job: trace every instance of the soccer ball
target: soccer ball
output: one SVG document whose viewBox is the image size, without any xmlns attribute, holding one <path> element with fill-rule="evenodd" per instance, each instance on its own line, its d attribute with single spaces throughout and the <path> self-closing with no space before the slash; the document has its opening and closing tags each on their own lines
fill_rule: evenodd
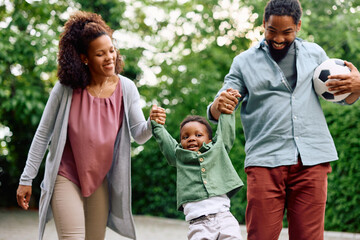
<svg viewBox="0 0 360 240">
<path fill-rule="evenodd" d="M 313 83 L 315 91 L 320 97 L 327 101 L 334 102 L 340 101 L 346 98 L 350 93 L 341 94 L 341 95 L 334 96 L 334 91 L 329 91 L 327 86 L 325 84 L 329 81 L 338 81 L 338 79 L 329 79 L 328 81 L 328 76 L 331 75 L 346 74 L 350 73 L 350 69 L 346 66 L 343 60 L 339 59 L 328 59 L 318 66 L 315 70 L 313 76 Z"/>
</svg>

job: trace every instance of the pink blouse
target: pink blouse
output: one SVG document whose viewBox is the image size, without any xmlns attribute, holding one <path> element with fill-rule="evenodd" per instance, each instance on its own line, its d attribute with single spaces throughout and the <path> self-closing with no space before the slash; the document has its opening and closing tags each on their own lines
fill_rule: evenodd
<svg viewBox="0 0 360 240">
<path fill-rule="evenodd" d="M 113 94 L 108 98 L 98 98 L 93 96 L 85 89 L 74 89 L 72 99 L 68 125 L 68 135 L 58 174 L 65 177 L 80 187 L 82 195 L 86 197 L 90 196 L 102 183 L 111 166 L 112 162 L 115 140 L 122 123 L 123 115 L 123 97 L 120 80 Z"/>
</svg>

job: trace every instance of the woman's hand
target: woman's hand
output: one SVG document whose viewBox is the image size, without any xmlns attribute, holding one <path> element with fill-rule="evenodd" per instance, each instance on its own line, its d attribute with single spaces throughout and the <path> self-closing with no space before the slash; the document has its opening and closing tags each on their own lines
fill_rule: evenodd
<svg viewBox="0 0 360 240">
<path fill-rule="evenodd" d="M 164 125 L 166 120 L 166 113 L 164 108 L 160 107 L 156 106 L 158 105 L 153 105 L 150 112 L 150 118 L 151 120 L 155 120 L 158 123 Z"/>
<path fill-rule="evenodd" d="M 32 186 L 20 185 L 19 184 L 17 191 L 17 202 L 19 206 L 26 210 L 29 208 L 29 204 L 32 192 Z"/>
</svg>

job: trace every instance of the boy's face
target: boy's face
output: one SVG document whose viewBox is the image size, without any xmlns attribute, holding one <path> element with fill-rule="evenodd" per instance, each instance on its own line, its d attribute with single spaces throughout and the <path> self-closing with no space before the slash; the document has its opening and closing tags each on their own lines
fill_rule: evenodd
<svg viewBox="0 0 360 240">
<path fill-rule="evenodd" d="M 282 55 L 286 55 L 287 51 L 294 40 L 295 40 L 297 33 L 300 29 L 301 25 L 301 21 L 297 24 L 294 23 L 294 19 L 290 16 L 283 16 L 271 15 L 266 23 L 264 20 L 263 24 L 265 29 L 265 39 L 268 44 L 270 51 L 273 55 L 278 55 L 281 59 Z"/>
<path fill-rule="evenodd" d="M 198 151 L 201 146 L 205 143 L 203 142 L 208 143 L 212 140 L 209 137 L 206 126 L 205 125 L 201 123 L 196 121 L 192 121 L 185 124 L 182 128 L 180 133 L 181 143 L 181 144 L 183 148 L 191 151 Z"/>
</svg>

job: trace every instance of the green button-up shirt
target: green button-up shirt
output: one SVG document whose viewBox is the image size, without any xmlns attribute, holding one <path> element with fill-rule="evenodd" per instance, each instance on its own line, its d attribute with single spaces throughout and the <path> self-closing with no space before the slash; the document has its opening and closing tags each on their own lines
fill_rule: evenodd
<svg viewBox="0 0 360 240">
<path fill-rule="evenodd" d="M 197 152 L 184 149 L 167 131 L 164 126 L 152 120 L 152 127 L 153 135 L 158 143 L 162 152 L 170 165 L 177 168 L 177 207 L 179 211 L 183 210 L 182 204 L 190 202 L 203 200 L 211 197 L 226 194 L 231 197 L 244 185 L 236 172 L 228 155 L 233 145 L 235 137 L 235 118 L 234 114 L 222 114 L 219 119 L 219 124 L 215 136 L 209 144 L 203 143 L 203 146 Z"/>
</svg>

